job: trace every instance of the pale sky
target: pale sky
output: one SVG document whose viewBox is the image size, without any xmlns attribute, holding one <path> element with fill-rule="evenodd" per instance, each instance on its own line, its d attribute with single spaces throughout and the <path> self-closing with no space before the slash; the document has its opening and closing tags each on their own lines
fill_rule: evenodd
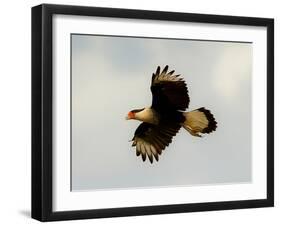
<svg viewBox="0 0 281 226">
<path fill-rule="evenodd" d="M 72 35 L 72 191 L 83 190 L 173 186 L 185 186 L 243 183 L 251 181 L 251 85 L 252 63 L 252 44 L 246 43 L 158 39 L 85 35 Z M 218 123 L 217 131 L 202 138 L 194 137 L 182 128 L 178 134 L 173 138 L 173 142 L 163 152 L 158 162 L 152 164 L 148 161 L 144 162 L 135 153 L 135 148 L 131 146 L 131 139 L 140 122 L 131 120 L 126 121 L 125 116 L 130 110 L 152 105 L 150 88 L 151 76 L 158 66 L 163 67 L 168 64 L 170 69 L 183 76 L 188 86 L 190 98 L 190 106 L 188 110 L 204 107 L 211 110 Z"/>
</svg>

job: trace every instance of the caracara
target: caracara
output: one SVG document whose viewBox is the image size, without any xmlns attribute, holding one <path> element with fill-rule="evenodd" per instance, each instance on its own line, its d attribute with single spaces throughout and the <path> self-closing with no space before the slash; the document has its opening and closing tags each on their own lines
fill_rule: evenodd
<svg viewBox="0 0 281 226">
<path fill-rule="evenodd" d="M 157 162 L 162 152 L 172 141 L 172 139 L 182 127 L 188 131 L 192 136 L 201 137 L 201 134 L 210 133 L 216 130 L 217 124 L 211 112 L 203 107 L 197 109 L 189 112 L 184 112 L 188 107 L 190 100 L 186 84 L 184 80 L 178 75 L 174 75 L 174 70 L 168 72 L 168 66 L 167 64 L 161 73 L 161 71 L 158 65 L 156 72 L 152 74 L 151 88 L 152 96 L 152 103 L 151 107 L 133 110 L 129 112 L 126 118 L 127 120 L 132 119 L 143 121 L 136 130 L 132 142 L 133 142 L 132 146 L 136 146 L 136 154 L 137 156 L 141 155 L 144 162 L 147 156 L 151 163 L 153 163 L 153 156 Z"/>
</svg>

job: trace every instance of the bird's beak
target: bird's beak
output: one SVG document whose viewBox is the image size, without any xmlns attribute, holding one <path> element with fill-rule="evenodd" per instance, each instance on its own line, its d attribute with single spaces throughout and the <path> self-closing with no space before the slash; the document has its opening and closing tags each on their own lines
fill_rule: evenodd
<svg viewBox="0 0 281 226">
<path fill-rule="evenodd" d="M 124 119 L 129 120 L 134 118 L 134 113 L 130 112 L 129 112 L 126 117 L 126 118 Z"/>
</svg>

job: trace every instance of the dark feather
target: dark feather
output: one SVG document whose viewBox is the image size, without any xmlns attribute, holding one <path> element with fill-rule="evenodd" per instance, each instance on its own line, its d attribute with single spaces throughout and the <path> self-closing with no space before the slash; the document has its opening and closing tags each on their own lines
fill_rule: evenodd
<svg viewBox="0 0 281 226">
<path fill-rule="evenodd" d="M 208 127 L 204 128 L 202 132 L 203 133 L 210 133 L 216 130 L 217 127 L 217 123 L 213 115 L 210 111 L 211 110 L 206 109 L 203 107 L 201 108 L 198 109 L 198 110 L 204 113 L 208 121 Z"/>
<path fill-rule="evenodd" d="M 168 70 L 168 65 L 166 65 L 161 74 L 166 74 Z"/>
<path fill-rule="evenodd" d="M 152 99 L 152 107 L 159 112 L 163 112 L 179 110 L 184 111 L 188 106 L 190 101 L 186 84 L 184 80 L 177 75 L 172 75 L 174 71 L 167 73 L 168 69 L 168 65 L 167 64 L 160 74 L 160 67 L 158 66 L 155 74 L 152 75 L 151 90 L 153 98 Z"/>
<path fill-rule="evenodd" d="M 142 160 L 145 161 L 146 159 L 146 154 L 148 157 L 150 162 L 153 163 L 153 156 L 158 162 L 159 156 L 162 152 L 172 141 L 173 135 L 174 137 L 181 127 L 182 126 L 178 123 L 172 122 L 162 122 L 158 125 L 155 125 L 143 122 L 139 126 L 136 130 L 134 136 L 132 140 L 136 145 L 137 152 L 135 153 L 138 155 L 142 154 Z M 145 153 L 142 151 L 145 150 Z M 142 150 L 137 150 L 140 149 Z"/>
</svg>

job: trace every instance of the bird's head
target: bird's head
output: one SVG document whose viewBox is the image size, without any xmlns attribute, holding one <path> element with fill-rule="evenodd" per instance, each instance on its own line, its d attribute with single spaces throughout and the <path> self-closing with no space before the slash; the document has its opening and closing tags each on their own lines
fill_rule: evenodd
<svg viewBox="0 0 281 226">
<path fill-rule="evenodd" d="M 140 112 L 144 110 L 144 108 L 140 109 L 136 109 L 129 111 L 126 117 L 126 120 L 135 119 L 136 119 L 136 115 L 139 111 Z"/>
</svg>

